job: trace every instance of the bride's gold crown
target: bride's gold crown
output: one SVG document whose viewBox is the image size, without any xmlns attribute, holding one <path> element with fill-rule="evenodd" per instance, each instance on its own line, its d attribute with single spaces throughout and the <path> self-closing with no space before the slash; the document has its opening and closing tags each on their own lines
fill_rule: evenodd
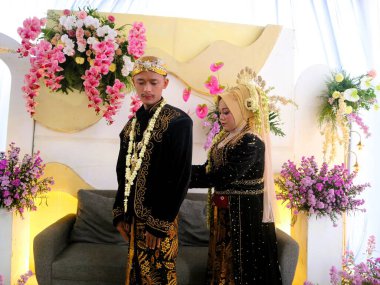
<svg viewBox="0 0 380 285">
<path fill-rule="evenodd" d="M 144 71 L 151 71 L 161 75 L 166 76 L 167 75 L 167 71 L 166 66 L 162 60 L 156 57 L 152 56 L 145 56 L 140 58 L 135 61 L 134 66 L 132 73 L 132 77 Z"/>
</svg>

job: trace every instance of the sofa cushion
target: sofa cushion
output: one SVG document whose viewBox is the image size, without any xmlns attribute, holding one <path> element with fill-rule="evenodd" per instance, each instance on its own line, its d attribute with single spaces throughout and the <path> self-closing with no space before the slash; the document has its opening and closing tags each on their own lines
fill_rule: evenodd
<svg viewBox="0 0 380 285">
<path fill-rule="evenodd" d="M 128 250 L 128 246 L 112 245 L 88 243 L 72 243 L 56 258 L 52 265 L 52 278 L 55 280 L 71 280 L 72 284 L 76 284 L 76 282 L 85 281 L 99 282 L 97 284 L 107 284 L 111 283 L 116 284 L 124 284 L 125 280 L 125 271 L 127 262 Z"/>
<path fill-rule="evenodd" d="M 177 259 L 177 272 L 178 284 L 205 284 L 207 264 L 208 247 L 200 246 L 179 246 L 179 251 Z"/>
<path fill-rule="evenodd" d="M 186 246 L 208 246 L 209 235 L 209 231 L 207 227 L 206 220 L 206 212 L 207 210 L 206 201 L 199 201 L 195 200 L 185 199 L 182 204 L 179 213 L 179 244 Z"/>
<path fill-rule="evenodd" d="M 115 228 L 112 223 L 113 218 L 112 213 L 114 198 L 111 198 L 100 195 L 91 191 L 83 190 L 78 190 L 78 199 L 77 218 L 73 227 L 70 238 L 72 242 L 106 243 L 107 244 L 118 244 L 125 245 L 126 243 L 123 239 L 120 234 Z"/>
</svg>

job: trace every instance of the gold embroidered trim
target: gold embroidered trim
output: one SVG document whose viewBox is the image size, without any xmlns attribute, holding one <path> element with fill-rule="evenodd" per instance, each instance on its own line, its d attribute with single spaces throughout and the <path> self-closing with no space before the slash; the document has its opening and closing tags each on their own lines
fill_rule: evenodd
<svg viewBox="0 0 380 285">
<path fill-rule="evenodd" d="M 169 222 L 164 220 L 161 220 L 157 218 L 155 218 L 150 215 L 149 215 L 147 219 L 147 225 L 155 229 L 166 233 L 170 230 L 170 226 L 173 224 Z"/>
<path fill-rule="evenodd" d="M 162 140 L 163 134 L 168 128 L 170 121 L 175 118 L 180 116 L 179 112 L 175 110 L 166 108 L 163 108 L 163 109 L 160 114 L 160 119 L 157 123 L 157 127 L 156 131 L 152 135 L 153 140 L 157 142 L 161 142 Z"/>
<path fill-rule="evenodd" d="M 260 184 L 264 182 L 264 179 L 262 178 L 258 178 L 260 179 L 245 180 L 241 180 L 232 182 L 231 185 L 234 186 L 238 186 L 242 185 L 247 186 L 254 186 Z"/>
<path fill-rule="evenodd" d="M 124 127 L 123 131 L 124 135 L 124 139 L 127 140 L 129 139 L 129 135 L 131 130 L 131 124 L 132 120 L 131 120 L 129 121 L 128 121 L 126 125 Z"/>
<path fill-rule="evenodd" d="M 115 218 L 119 216 L 124 214 L 124 210 L 120 207 L 116 207 L 118 208 L 113 209 L 112 214 L 113 212 L 113 217 Z"/>
<path fill-rule="evenodd" d="M 214 194 L 219 195 L 256 195 L 263 194 L 264 192 L 264 188 L 256 190 L 229 190 L 219 191 L 215 191 Z"/>
</svg>

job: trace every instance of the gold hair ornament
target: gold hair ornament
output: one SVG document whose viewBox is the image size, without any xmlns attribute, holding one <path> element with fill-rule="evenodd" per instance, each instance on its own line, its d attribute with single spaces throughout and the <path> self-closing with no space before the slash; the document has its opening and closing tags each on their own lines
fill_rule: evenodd
<svg viewBox="0 0 380 285">
<path fill-rule="evenodd" d="M 165 65 L 161 59 L 153 59 L 149 57 L 146 57 L 135 60 L 134 67 L 131 73 L 132 77 L 142 72 L 147 71 L 151 71 L 161 75 L 166 76 L 168 72 Z"/>
</svg>

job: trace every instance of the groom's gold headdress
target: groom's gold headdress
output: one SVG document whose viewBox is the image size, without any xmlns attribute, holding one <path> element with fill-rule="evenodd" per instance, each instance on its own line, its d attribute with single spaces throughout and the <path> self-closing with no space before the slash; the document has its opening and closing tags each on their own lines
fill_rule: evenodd
<svg viewBox="0 0 380 285">
<path fill-rule="evenodd" d="M 161 75 L 166 76 L 167 75 L 167 71 L 166 66 L 163 61 L 162 59 L 152 56 L 145 56 L 140 58 L 135 61 L 133 70 L 132 71 L 132 77 L 144 71 L 151 71 Z"/>
</svg>

